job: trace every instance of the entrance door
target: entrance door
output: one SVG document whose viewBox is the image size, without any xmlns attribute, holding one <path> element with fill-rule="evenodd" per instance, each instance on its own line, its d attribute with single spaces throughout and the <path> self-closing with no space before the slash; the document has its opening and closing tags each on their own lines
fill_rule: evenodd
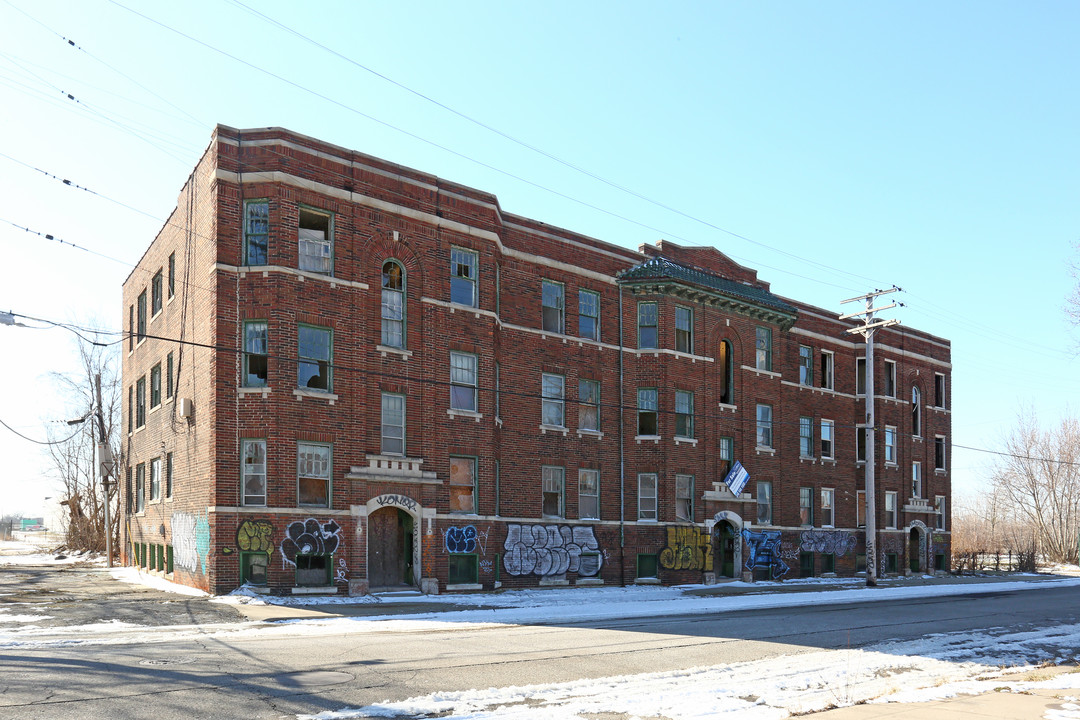
<svg viewBox="0 0 1080 720">
<path fill-rule="evenodd" d="M 717 546 L 715 554 L 718 559 L 717 566 L 721 577 L 735 578 L 736 569 L 735 562 L 736 548 L 735 544 L 738 538 L 738 534 L 732 524 L 727 521 L 721 521 L 714 530 Z"/>
<path fill-rule="evenodd" d="M 412 584 L 412 516 L 395 507 L 386 507 L 372 513 L 368 519 L 369 545 L 368 570 L 369 584 L 371 588 L 386 587 L 395 587 Z"/>
<path fill-rule="evenodd" d="M 912 573 L 919 573 L 922 571 L 922 559 L 920 549 L 920 534 L 918 528 L 912 528 L 910 532 L 908 553 L 909 555 L 909 566 Z"/>
</svg>

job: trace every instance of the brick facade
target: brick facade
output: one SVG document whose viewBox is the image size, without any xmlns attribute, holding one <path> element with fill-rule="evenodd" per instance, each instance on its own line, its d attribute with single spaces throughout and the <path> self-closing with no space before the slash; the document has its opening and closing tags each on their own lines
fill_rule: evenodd
<svg viewBox="0 0 1080 720">
<path fill-rule="evenodd" d="M 185 184 L 175 211 L 124 284 L 124 321 L 132 327 L 123 362 L 125 401 L 124 559 L 211 592 L 227 592 L 246 580 L 275 592 L 357 592 L 406 584 L 428 592 L 567 584 L 686 583 L 753 572 L 759 577 L 856 572 L 865 560 L 856 507 L 865 472 L 856 452 L 865 399 L 856 392 L 856 362 L 866 351 L 834 313 L 775 295 L 755 274 L 715 250 L 660 243 L 633 251 L 504 212 L 490 194 L 277 128 L 242 131 L 218 125 L 208 150 Z M 878 561 L 881 571 L 942 570 L 949 553 L 950 343 L 900 325 L 878 331 L 875 349 Z M 722 483 L 732 460 L 739 460 L 751 477 L 738 498 Z M 764 407 L 771 408 L 771 434 L 758 424 Z M 913 463 L 921 463 L 921 487 L 913 487 Z M 807 447 L 800 443 L 800 426 L 811 428 Z"/>
</svg>

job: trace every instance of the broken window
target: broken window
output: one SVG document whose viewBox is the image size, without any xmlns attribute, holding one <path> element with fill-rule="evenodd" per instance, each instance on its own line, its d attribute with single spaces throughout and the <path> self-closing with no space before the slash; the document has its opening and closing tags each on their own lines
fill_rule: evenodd
<svg viewBox="0 0 1080 720">
<path fill-rule="evenodd" d="M 299 211 L 299 270 L 329 275 L 332 271 L 332 215 L 301 207 Z"/>
</svg>

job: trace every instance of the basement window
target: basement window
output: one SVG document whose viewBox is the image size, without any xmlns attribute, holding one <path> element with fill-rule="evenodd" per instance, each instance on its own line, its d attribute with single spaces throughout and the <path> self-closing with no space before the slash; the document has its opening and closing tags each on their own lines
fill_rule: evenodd
<svg viewBox="0 0 1080 720">
<path fill-rule="evenodd" d="M 297 554 L 295 558 L 296 569 L 295 574 L 295 581 L 297 586 L 325 586 L 330 584 L 330 578 L 331 556 L 323 554 Z"/>
</svg>

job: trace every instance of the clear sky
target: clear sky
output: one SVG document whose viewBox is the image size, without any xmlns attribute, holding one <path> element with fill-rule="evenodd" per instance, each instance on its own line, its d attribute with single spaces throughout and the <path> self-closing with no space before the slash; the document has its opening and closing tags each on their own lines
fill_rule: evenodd
<svg viewBox="0 0 1080 720">
<path fill-rule="evenodd" d="M 841 313 L 840 300 L 895 283 L 905 290 L 894 318 L 953 342 L 953 443 L 996 450 L 1024 406 L 1055 422 L 1080 390 L 1074 331 L 1063 313 L 1080 225 L 1080 5 L 1066 2 L 842 3 L 446 2 L 259 2 L 259 15 L 234 0 L 149 4 L 124 0 L 0 0 L 0 310 L 121 331 L 121 284 L 158 230 L 218 122 L 236 127 L 281 126 L 497 194 L 503 209 L 629 247 L 666 238 L 681 244 L 712 245 L 759 272 L 775 292 Z M 46 428 L 83 413 L 53 392 L 48 373 L 75 370 L 73 336 L 70 332 L 0 326 L 0 419 L 25 435 L 44 440 Z M 55 495 L 40 448 L 0 427 L 0 512 L 42 513 L 44 497 Z M 954 447 L 953 491 L 971 495 L 986 487 L 987 454 Z M 53 173 L 97 194 L 65 185 L 25 165 Z M 76 244 L 77 248 L 18 229 L 11 223 Z"/>
</svg>

